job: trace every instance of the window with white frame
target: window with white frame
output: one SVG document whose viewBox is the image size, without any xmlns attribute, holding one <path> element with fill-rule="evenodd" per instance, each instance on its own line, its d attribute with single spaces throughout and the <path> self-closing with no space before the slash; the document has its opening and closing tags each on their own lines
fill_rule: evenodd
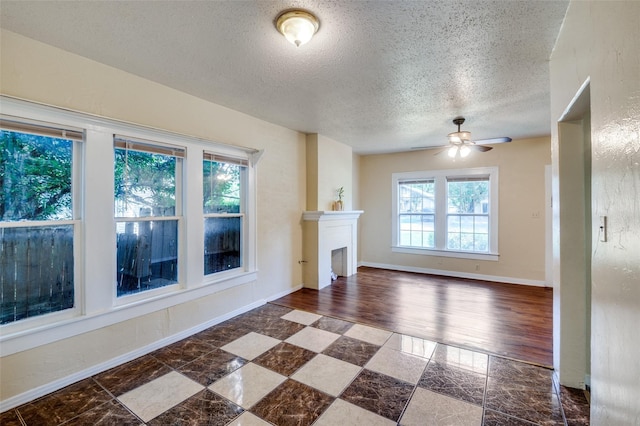
<svg viewBox="0 0 640 426">
<path fill-rule="evenodd" d="M 69 310 L 76 306 L 75 271 L 76 260 L 74 254 L 80 219 L 79 196 L 76 183 L 79 175 L 83 133 L 81 129 L 71 128 L 6 116 L 0 119 L 1 129 L 0 146 L 0 324 L 6 324 L 47 314 Z"/>
<path fill-rule="evenodd" d="M 245 233 L 246 176 L 248 163 L 247 159 L 237 159 L 212 153 L 204 152 L 203 165 L 203 198 L 204 228 L 204 274 L 208 275 L 224 271 L 243 267 L 243 237 Z"/>
<path fill-rule="evenodd" d="M 393 251 L 398 252 L 491 260 L 497 260 L 498 250 L 498 167 L 468 169 L 393 173 Z"/>
<path fill-rule="evenodd" d="M 2 128 L 0 147 L 0 340 L 4 354 L 13 354 L 214 294 L 222 290 L 256 281 L 256 162 L 260 155 L 253 149 L 237 147 L 11 98 L 0 95 Z M 203 210 L 203 156 L 204 151 L 218 156 L 209 158 L 229 169 L 219 177 L 230 183 L 214 189 L 222 192 Z M 206 214 L 221 227 L 214 233 L 223 243 L 219 264 L 214 263 L 206 276 L 203 266 Z M 188 181 L 193 190 L 186 193 L 182 183 Z"/>
<path fill-rule="evenodd" d="M 115 171 L 115 213 L 117 240 L 117 295 L 122 296 L 163 287 L 178 282 L 178 261 L 179 221 L 181 217 L 180 186 L 182 171 L 182 159 L 185 153 L 185 148 L 165 145 L 154 142 L 116 135 L 114 139 L 115 155 L 114 167 Z"/>
</svg>

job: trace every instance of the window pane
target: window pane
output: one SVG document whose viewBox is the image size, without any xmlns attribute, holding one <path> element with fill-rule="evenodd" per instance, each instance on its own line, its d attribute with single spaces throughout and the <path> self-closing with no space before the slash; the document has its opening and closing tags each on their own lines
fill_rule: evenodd
<svg viewBox="0 0 640 426">
<path fill-rule="evenodd" d="M 435 186 L 433 181 L 423 181 L 425 182 L 399 183 L 399 213 L 434 213 L 435 209 L 434 196 Z"/>
<path fill-rule="evenodd" d="M 456 181 L 447 181 L 448 195 L 448 213 L 485 213 L 486 206 L 488 205 L 489 189 L 489 179 L 484 180 Z"/>
<path fill-rule="evenodd" d="M 205 219 L 205 238 L 204 271 L 205 275 L 231 269 L 242 267 L 241 244 L 242 217 L 214 217 Z"/>
<path fill-rule="evenodd" d="M 117 269 L 118 273 L 117 294 L 119 296 L 136 293 L 169 285 L 177 282 L 178 220 L 163 220 L 161 221 L 149 221 L 121 222 L 117 224 Z"/>
<path fill-rule="evenodd" d="M 179 160 L 175 157 L 167 155 L 148 153 L 116 148 L 115 153 L 115 217 L 172 216 L 176 215 L 175 207 L 176 191 L 176 167 Z"/>
<path fill-rule="evenodd" d="M 239 165 L 215 161 L 203 160 L 203 182 L 204 188 L 203 201 L 204 213 L 237 213 L 241 212 L 241 172 L 242 166 Z"/>
<path fill-rule="evenodd" d="M 0 135 L 0 221 L 39 220 L 67 220 L 72 219 L 72 141 L 3 130 Z"/>
<path fill-rule="evenodd" d="M 74 304 L 74 286 L 73 225 L 14 228 L 0 228 L 0 276 L 1 290 L 0 323 L 3 324 L 27 318 L 72 308 Z"/>
</svg>

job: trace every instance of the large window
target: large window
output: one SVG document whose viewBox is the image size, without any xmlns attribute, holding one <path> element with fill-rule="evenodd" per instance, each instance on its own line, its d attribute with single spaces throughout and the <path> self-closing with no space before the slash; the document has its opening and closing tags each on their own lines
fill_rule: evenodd
<svg viewBox="0 0 640 426">
<path fill-rule="evenodd" d="M 205 152 L 203 162 L 203 204 L 204 222 L 204 271 L 205 275 L 243 267 L 243 246 L 245 203 L 245 178 L 248 161 Z"/>
<path fill-rule="evenodd" d="M 260 154 L 252 149 L 233 146 L 0 96 L 2 106 L 0 144 L 0 342 L 4 356 L 156 312 L 256 280 L 256 164 Z M 206 166 L 203 175 L 203 152 Z"/>
<path fill-rule="evenodd" d="M 114 140 L 115 150 L 115 211 L 117 239 L 117 292 L 119 296 L 150 290 L 176 283 L 178 279 L 178 233 L 181 210 L 179 185 L 184 148 L 166 146 L 151 142 L 116 136 Z"/>
<path fill-rule="evenodd" d="M 15 120 L 9 117 L 1 117 L 0 148 L 0 325 L 55 312 L 68 310 L 75 306 L 75 281 L 74 242 L 79 219 L 78 197 L 75 193 L 74 176 L 80 168 L 77 164 L 83 134 L 81 130 L 61 128 L 48 124 Z"/>
<path fill-rule="evenodd" d="M 409 253 L 485 259 L 496 259 L 498 252 L 497 244 L 498 194 L 498 168 L 478 168 L 474 169 L 400 173 L 393 174 L 394 219 L 393 230 L 393 251 Z"/>
</svg>

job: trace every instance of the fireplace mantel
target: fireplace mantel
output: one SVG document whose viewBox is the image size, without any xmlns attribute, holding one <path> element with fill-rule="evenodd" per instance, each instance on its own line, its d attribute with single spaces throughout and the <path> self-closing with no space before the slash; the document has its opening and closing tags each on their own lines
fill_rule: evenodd
<svg viewBox="0 0 640 426">
<path fill-rule="evenodd" d="M 338 220 L 350 220 L 355 219 L 356 221 L 364 211 L 360 210 L 353 211 L 307 211 L 303 212 L 303 220 L 308 221 L 315 221 Z"/>
<path fill-rule="evenodd" d="M 362 209 L 354 211 L 303 211 L 304 249 L 305 266 L 304 271 L 304 286 L 309 288 L 320 289 L 331 284 L 331 274 L 332 270 L 331 261 L 333 250 L 346 249 L 342 271 L 343 276 L 351 276 L 357 272 L 357 223 L 359 216 L 363 213 Z"/>
</svg>

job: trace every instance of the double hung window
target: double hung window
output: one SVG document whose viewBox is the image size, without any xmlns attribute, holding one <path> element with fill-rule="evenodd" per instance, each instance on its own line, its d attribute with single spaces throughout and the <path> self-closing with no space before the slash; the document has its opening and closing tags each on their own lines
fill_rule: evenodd
<svg viewBox="0 0 640 426">
<path fill-rule="evenodd" d="M 0 153 L 0 325 L 56 312 L 70 310 L 76 306 L 75 274 L 76 259 L 74 253 L 80 220 L 79 193 L 75 184 L 79 176 L 83 130 L 60 127 L 52 124 L 21 120 L 3 116 L 1 120 Z"/>
<path fill-rule="evenodd" d="M 244 159 L 239 159 L 205 152 L 203 160 L 203 204 L 204 222 L 204 274 L 208 275 L 224 271 L 243 267 L 243 253 L 245 229 L 246 177 L 248 161 Z"/>
<path fill-rule="evenodd" d="M 154 142 L 118 136 L 114 136 L 115 152 L 115 214 L 117 238 L 117 295 L 122 296 L 163 287 L 178 282 L 178 258 L 179 222 L 182 214 L 180 184 L 182 172 L 182 161 L 185 152 L 184 148 L 165 145 Z"/>
<path fill-rule="evenodd" d="M 393 174 L 393 251 L 407 253 L 496 260 L 498 253 L 498 170 L 494 167 L 486 168 L 399 173 Z"/>
</svg>

